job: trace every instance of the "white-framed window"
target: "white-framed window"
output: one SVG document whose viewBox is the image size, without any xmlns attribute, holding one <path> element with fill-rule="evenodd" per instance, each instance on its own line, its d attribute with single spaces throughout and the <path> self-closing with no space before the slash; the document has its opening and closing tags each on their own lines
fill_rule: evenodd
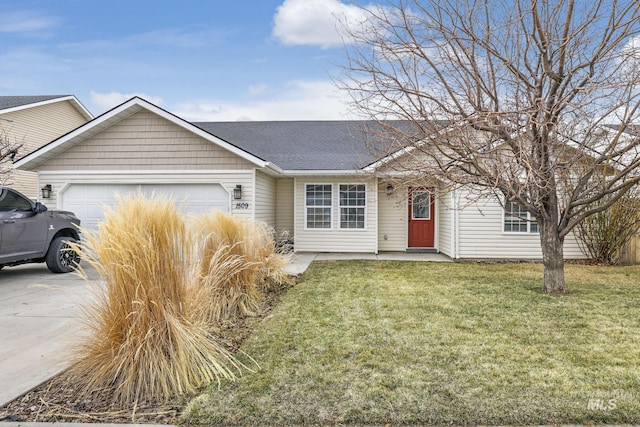
<svg viewBox="0 0 640 427">
<path fill-rule="evenodd" d="M 428 190 L 418 189 L 414 189 L 411 194 L 411 220 L 431 220 L 431 192 Z"/>
<path fill-rule="evenodd" d="M 332 229 L 332 200 L 333 188 L 332 184 L 305 184 L 305 227 L 308 229 Z"/>
<path fill-rule="evenodd" d="M 535 216 L 532 215 L 516 202 L 509 201 L 505 203 L 504 213 L 503 228 L 504 233 L 538 233 L 538 225 Z"/>
<path fill-rule="evenodd" d="M 340 229 L 365 229 L 366 209 L 366 184 L 339 184 L 339 191 L 340 225 Z"/>
</svg>

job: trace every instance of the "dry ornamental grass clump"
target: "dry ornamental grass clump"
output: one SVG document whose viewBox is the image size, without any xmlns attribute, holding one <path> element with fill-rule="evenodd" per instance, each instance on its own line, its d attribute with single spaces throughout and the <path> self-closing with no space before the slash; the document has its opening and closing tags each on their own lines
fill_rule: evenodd
<svg viewBox="0 0 640 427">
<path fill-rule="evenodd" d="M 148 199 L 140 194 L 120 198 L 115 209 L 106 209 L 105 218 L 96 231 L 85 231 L 86 241 L 80 249 L 83 258 L 104 277 L 104 286 L 100 289 L 95 302 L 88 310 L 86 318 L 90 333 L 83 343 L 76 349 L 77 359 L 69 374 L 90 394 L 97 391 L 113 393 L 115 403 L 133 403 L 146 399 L 165 400 L 172 396 L 193 392 L 219 378 L 234 378 L 243 366 L 232 357 L 209 333 L 210 327 L 201 309 L 210 303 L 210 295 L 200 283 L 199 277 L 194 277 L 193 249 L 203 248 L 194 242 L 193 237 L 173 201 L 157 196 Z M 239 277 L 247 268 L 245 259 L 233 258 L 226 265 L 217 267 L 228 277 Z M 233 250 L 234 244 L 217 251 Z"/>
<path fill-rule="evenodd" d="M 194 238 L 199 243 L 197 247 L 199 263 L 197 267 L 199 281 L 209 294 L 208 303 L 203 308 L 204 316 L 211 321 L 216 322 L 240 315 L 253 315 L 258 309 L 262 301 L 262 291 L 275 283 L 292 283 L 285 270 L 288 260 L 284 255 L 277 253 L 275 243 L 270 229 L 261 223 L 235 218 L 218 210 L 199 216 L 193 220 Z"/>
</svg>

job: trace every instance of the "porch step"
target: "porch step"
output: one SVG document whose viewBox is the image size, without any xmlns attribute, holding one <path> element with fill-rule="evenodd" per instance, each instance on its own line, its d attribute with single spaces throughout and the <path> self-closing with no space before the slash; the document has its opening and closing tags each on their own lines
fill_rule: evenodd
<svg viewBox="0 0 640 427">
<path fill-rule="evenodd" d="M 438 253 L 437 249 L 433 248 L 420 248 L 414 247 L 416 248 L 408 248 L 406 249 L 406 253 L 426 253 L 433 254 Z"/>
</svg>

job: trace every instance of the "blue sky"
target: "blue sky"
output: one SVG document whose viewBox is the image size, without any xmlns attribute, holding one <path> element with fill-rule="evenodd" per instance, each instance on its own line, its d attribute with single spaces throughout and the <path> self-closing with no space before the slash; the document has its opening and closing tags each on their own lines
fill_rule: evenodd
<svg viewBox="0 0 640 427">
<path fill-rule="evenodd" d="M 337 119 L 353 118 L 345 102 L 347 95 L 333 88 L 331 77 L 339 72 L 335 65 L 343 60 L 343 47 L 336 23 L 338 16 L 358 17 L 360 12 L 348 2 L 337 0 L 246 0 L 227 1 L 201 0 L 120 0 L 98 1 L 76 0 L 0 0 L 0 95 L 74 94 L 95 116 L 137 94 L 188 120 L 203 121 Z"/>
</svg>

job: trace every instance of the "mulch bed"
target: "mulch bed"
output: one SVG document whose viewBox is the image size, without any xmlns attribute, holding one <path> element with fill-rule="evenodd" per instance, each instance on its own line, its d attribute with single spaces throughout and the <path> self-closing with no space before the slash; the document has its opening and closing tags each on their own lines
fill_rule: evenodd
<svg viewBox="0 0 640 427">
<path fill-rule="evenodd" d="M 80 397 L 76 385 L 63 373 L 8 404 L 0 409 L 0 421 L 31 422 L 125 423 L 158 424 L 175 424 L 192 396 L 184 396 L 168 402 L 140 402 L 134 407 L 119 407 L 114 405 L 111 396 L 107 393 L 96 392 L 90 398 Z M 256 316 L 237 319 L 224 324 L 216 333 L 229 351 L 236 352 L 258 323 L 267 316 L 277 304 L 280 298 L 290 287 L 285 285 L 267 292 L 263 306 Z"/>
</svg>

